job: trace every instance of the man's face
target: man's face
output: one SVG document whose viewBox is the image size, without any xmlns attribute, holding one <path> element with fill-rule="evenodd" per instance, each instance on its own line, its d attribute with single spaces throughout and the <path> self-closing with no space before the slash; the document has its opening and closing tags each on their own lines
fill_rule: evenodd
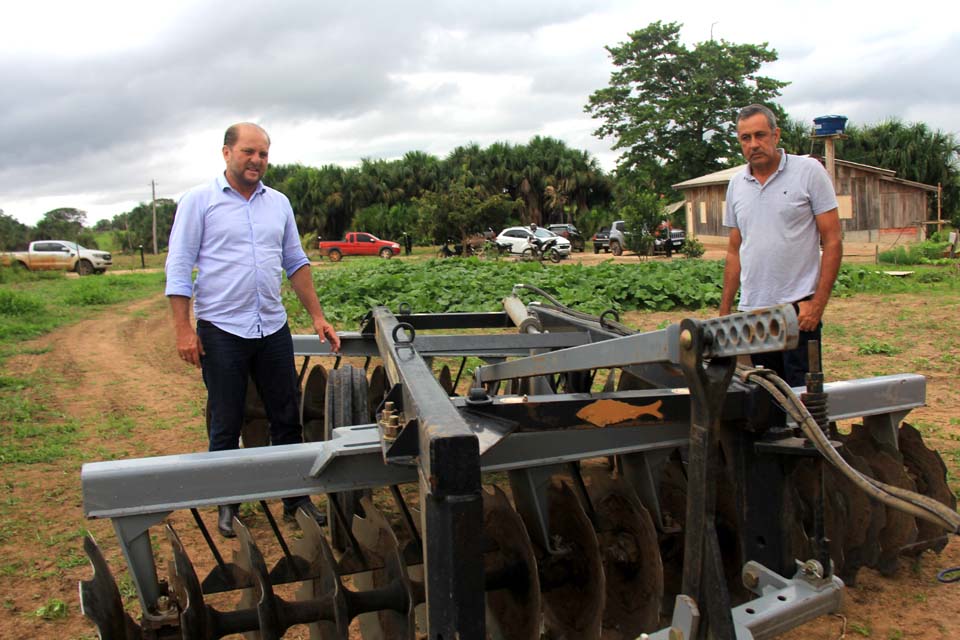
<svg viewBox="0 0 960 640">
<path fill-rule="evenodd" d="M 239 128 L 237 143 L 233 147 L 223 146 L 223 153 L 227 175 L 231 182 L 240 187 L 255 188 L 264 175 L 268 164 L 269 142 L 265 134 L 255 127 L 244 126 Z"/>
<path fill-rule="evenodd" d="M 763 114 L 759 113 L 738 122 L 737 127 L 738 138 L 745 158 L 750 165 L 752 170 L 767 170 L 772 169 L 779 165 L 780 158 L 777 149 L 780 138 L 780 128 L 771 131 L 768 121 Z"/>
</svg>

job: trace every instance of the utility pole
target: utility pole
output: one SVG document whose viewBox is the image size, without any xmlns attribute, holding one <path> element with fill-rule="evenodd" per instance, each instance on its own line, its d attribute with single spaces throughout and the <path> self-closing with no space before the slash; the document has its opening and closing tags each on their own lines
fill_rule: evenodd
<svg viewBox="0 0 960 640">
<path fill-rule="evenodd" d="M 157 241 L 157 228 L 156 205 L 155 180 L 151 180 L 152 194 L 152 227 L 153 249 L 153 253 L 155 256 L 158 252 Z"/>
</svg>

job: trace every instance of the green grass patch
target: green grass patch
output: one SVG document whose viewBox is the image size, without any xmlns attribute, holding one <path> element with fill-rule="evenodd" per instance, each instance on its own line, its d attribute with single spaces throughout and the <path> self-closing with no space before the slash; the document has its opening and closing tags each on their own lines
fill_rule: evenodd
<svg viewBox="0 0 960 640">
<path fill-rule="evenodd" d="M 70 456 L 75 456 L 79 453 L 73 446 L 79 436 L 80 429 L 76 423 L 46 423 L 41 420 L 8 424 L 0 424 L 0 463 L 10 463 L 31 464 L 52 462 Z"/>
<path fill-rule="evenodd" d="M 857 351 L 858 355 L 878 355 L 891 356 L 900 353 L 900 349 L 886 342 L 876 339 L 870 339 L 857 344 Z"/>
<path fill-rule="evenodd" d="M 68 606 L 64 601 L 58 598 L 52 598 L 33 612 L 33 616 L 47 620 L 65 619 L 69 614 Z"/>
<path fill-rule="evenodd" d="M 947 264 L 953 262 L 948 259 L 944 259 L 943 255 L 949 244 L 945 242 L 924 241 L 924 242 L 903 246 L 899 246 L 879 253 L 878 258 L 880 263 L 900 265 Z"/>
</svg>

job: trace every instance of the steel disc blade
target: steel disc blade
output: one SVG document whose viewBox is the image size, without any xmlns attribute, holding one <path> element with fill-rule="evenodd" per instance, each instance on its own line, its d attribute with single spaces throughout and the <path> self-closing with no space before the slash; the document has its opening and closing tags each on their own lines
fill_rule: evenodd
<svg viewBox="0 0 960 640">
<path fill-rule="evenodd" d="M 438 376 L 438 381 L 440 385 L 449 396 L 455 395 L 455 392 L 453 382 L 453 378 L 449 366 L 443 365 Z"/>
<path fill-rule="evenodd" d="M 789 523 L 790 551 L 793 558 L 808 558 L 815 557 L 815 516 L 817 485 L 819 481 L 819 467 L 814 461 L 807 459 L 798 461 L 788 480 L 788 498 L 783 515 L 785 520 Z M 828 551 L 838 572 L 844 565 L 844 550 L 849 530 L 852 524 L 846 506 L 840 499 L 835 487 L 828 485 L 829 474 L 824 482 L 824 528 L 828 543 Z M 865 516 L 869 520 L 869 511 Z"/>
<path fill-rule="evenodd" d="M 247 448 L 269 446 L 269 421 L 265 418 L 255 418 L 253 419 L 245 419 L 241 426 L 241 433 L 242 447 Z"/>
<path fill-rule="evenodd" d="M 638 377 L 627 371 L 622 370 L 617 385 L 617 391 L 640 390 L 649 388 L 649 385 L 645 385 Z"/>
<path fill-rule="evenodd" d="M 831 466 L 827 470 L 827 490 L 846 519 L 842 563 L 835 559 L 837 575 L 849 586 L 855 586 L 859 568 L 863 566 L 875 566 L 879 560 L 881 551 L 879 537 L 880 532 L 886 524 L 886 513 L 882 505 L 873 503 L 865 493 L 844 475 Z M 866 461 L 846 447 L 840 453 L 850 465 L 862 474 L 871 475 L 871 470 Z M 832 535 L 828 529 L 828 535 Z"/>
<path fill-rule="evenodd" d="M 576 638 L 584 640 L 595 640 L 601 638 L 605 591 L 603 567 L 597 537 L 589 520 L 574 493 L 566 483 L 552 484 L 548 491 L 548 508 L 552 543 L 559 552 L 554 555 L 539 549 L 538 562 L 544 608 L 544 622 L 548 632 L 557 638 Z"/>
<path fill-rule="evenodd" d="M 104 640 L 139 640 L 142 636 L 141 629 L 124 610 L 119 590 L 99 547 L 91 535 L 84 537 L 84 548 L 93 569 L 92 580 L 80 582 L 80 590 L 81 612 L 97 627 L 100 638 Z"/>
<path fill-rule="evenodd" d="M 388 521 L 367 496 L 360 499 L 364 516 L 354 516 L 352 531 L 361 547 L 368 566 L 378 568 L 354 575 L 353 582 L 358 591 L 368 591 L 393 587 L 397 592 L 398 598 L 393 607 L 359 615 L 361 635 L 365 640 L 414 640 L 416 633 L 415 607 L 419 598 L 414 595 L 414 587 L 409 579 L 406 564 L 401 556 L 399 542 Z"/>
<path fill-rule="evenodd" d="M 388 383 L 384 367 L 378 364 L 371 372 L 368 384 L 368 407 L 372 414 L 372 419 L 375 420 L 375 413 L 377 409 L 386 396 Z"/>
<path fill-rule="evenodd" d="M 306 379 L 301 400 L 301 422 L 303 426 L 304 440 L 309 442 L 322 441 L 324 432 L 325 391 L 328 377 L 325 367 L 319 364 L 312 367 Z"/>
<path fill-rule="evenodd" d="M 243 634 L 246 640 L 280 640 L 285 629 L 280 626 L 278 600 L 274 594 L 265 560 L 247 528 L 236 516 L 233 523 L 241 548 L 235 553 L 234 562 L 251 576 L 253 587 L 243 590 L 238 609 L 256 608 L 259 624 L 259 631 L 248 631 Z"/>
<path fill-rule="evenodd" d="M 245 399 L 244 414 L 247 419 L 263 418 L 267 417 L 265 408 L 257 390 L 256 384 L 252 377 L 248 377 L 247 388 Z"/>
<path fill-rule="evenodd" d="M 307 625 L 311 640 L 339 640 L 348 637 L 348 633 L 350 618 L 346 601 L 346 594 L 337 571 L 337 562 L 320 526 L 313 518 L 298 510 L 296 517 L 302 531 L 302 538 L 293 542 L 294 553 L 305 560 L 308 565 L 307 574 L 317 576 L 302 583 L 296 594 L 298 601 L 330 601 L 330 611 L 326 612 L 329 619 L 317 620 Z"/>
<path fill-rule="evenodd" d="M 366 423 L 369 419 L 368 391 L 369 387 L 363 370 L 348 364 L 330 372 L 325 390 L 324 440 L 330 440 L 336 428 Z M 349 536 L 345 528 L 350 526 L 353 515 L 359 508 L 360 497 L 369 491 L 346 491 L 328 495 L 328 506 L 327 513 L 330 530 L 330 541 L 334 549 L 339 552 L 346 552 L 349 546 Z M 338 507 L 343 516 L 345 524 L 341 523 L 335 512 Z"/>
<path fill-rule="evenodd" d="M 493 485 L 492 492 L 484 491 L 484 532 L 488 550 L 484 557 L 484 566 L 488 584 L 486 595 L 487 635 L 492 640 L 535 640 L 539 639 L 542 624 L 540 587 L 534 550 L 522 521 L 502 490 Z"/>
<path fill-rule="evenodd" d="M 663 466 L 659 486 L 660 506 L 664 521 L 664 528 L 670 532 L 662 538 L 660 545 L 664 576 L 665 612 L 673 607 L 674 597 L 681 592 L 682 584 L 683 553 L 686 504 L 687 479 L 679 453 L 675 451 Z"/>
<path fill-rule="evenodd" d="M 181 636 L 183 640 L 200 640 L 210 637 L 217 637 L 208 626 L 208 616 L 201 585 L 194 568 L 178 536 L 169 523 L 165 527 L 166 536 L 171 547 L 172 560 L 169 564 L 169 583 L 180 609 Z"/>
<path fill-rule="evenodd" d="M 846 445 L 851 451 L 864 458 L 872 470 L 874 478 L 888 484 L 914 491 L 915 485 L 906 473 L 904 466 L 889 453 L 876 447 L 868 429 L 860 425 L 855 425 L 851 434 L 846 441 Z M 899 565 L 898 560 L 901 548 L 915 542 L 917 538 L 917 525 L 914 517 L 889 507 L 884 507 L 886 516 L 885 525 L 878 535 L 881 551 L 879 559 L 874 568 L 886 576 L 895 574 Z"/>
<path fill-rule="evenodd" d="M 593 467 L 583 474 L 594 510 L 596 530 L 603 558 L 606 592 L 606 603 L 603 615 L 604 638 L 635 638 L 642 633 L 657 630 L 663 595 L 663 569 L 656 530 L 648 511 L 631 496 L 620 480 L 611 476 L 605 468 Z"/>
<path fill-rule="evenodd" d="M 919 431 L 907 423 L 902 423 L 898 437 L 898 443 L 908 475 L 915 482 L 918 492 L 942 503 L 951 509 L 956 510 L 957 500 L 947 483 L 947 469 L 939 453 L 927 447 Z M 910 549 L 910 554 L 917 554 L 926 549 L 931 549 L 939 553 L 947 543 L 947 538 L 943 529 L 925 520 L 917 519 L 919 544 Z"/>
</svg>

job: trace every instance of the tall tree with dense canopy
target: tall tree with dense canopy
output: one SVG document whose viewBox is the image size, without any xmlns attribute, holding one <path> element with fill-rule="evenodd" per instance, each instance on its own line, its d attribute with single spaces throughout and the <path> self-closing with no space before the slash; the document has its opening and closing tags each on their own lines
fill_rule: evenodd
<svg viewBox="0 0 960 640">
<path fill-rule="evenodd" d="M 584 110 L 603 123 L 594 133 L 601 138 L 615 137 L 614 149 L 623 150 L 617 168 L 643 179 L 645 187 L 666 194 L 671 184 L 721 169 L 737 159 L 739 149 L 736 139 L 735 119 L 738 109 L 752 103 L 770 103 L 787 84 L 758 73 L 762 65 L 777 60 L 777 53 L 766 44 L 756 45 L 709 40 L 689 48 L 680 42 L 679 35 L 682 24 L 657 22 L 629 35 L 629 41 L 607 49 L 617 70 L 611 74 L 610 86 L 592 93 Z"/>
<path fill-rule="evenodd" d="M 52 239 L 67 240 L 77 240 L 83 231 L 87 213 L 76 208 L 66 207 L 47 211 L 35 227 L 34 240 Z"/>
</svg>

